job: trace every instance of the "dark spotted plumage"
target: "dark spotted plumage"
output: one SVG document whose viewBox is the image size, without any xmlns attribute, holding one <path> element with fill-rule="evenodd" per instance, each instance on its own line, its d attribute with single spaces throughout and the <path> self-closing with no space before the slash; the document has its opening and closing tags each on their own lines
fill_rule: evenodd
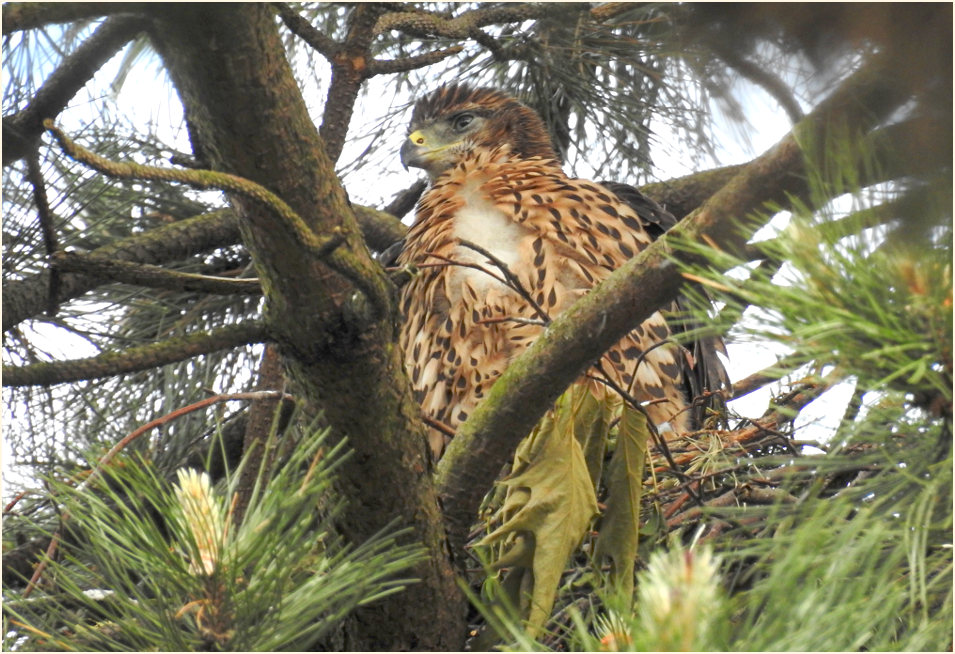
<svg viewBox="0 0 955 654">
<path fill-rule="evenodd" d="M 591 181 L 568 178 L 560 168 L 543 125 L 535 113 L 508 96 L 495 90 L 454 86 L 442 88 L 417 103 L 402 158 L 431 172 L 434 183 L 418 203 L 417 214 L 397 261 L 416 266 L 420 270 L 401 291 L 405 319 L 400 338 L 416 394 L 426 414 L 453 430 L 468 416 L 499 375 L 545 329 L 541 314 L 556 316 L 653 240 L 641 215 L 609 187 Z M 657 311 L 607 352 L 600 361 L 607 375 L 644 403 L 657 426 L 667 423 L 678 434 L 689 427 L 683 376 L 687 352 L 669 340 L 670 332 L 663 314 Z M 502 270 L 468 244 L 490 251 L 515 276 L 533 303 L 505 283 Z M 432 450 L 439 456 L 447 436 L 433 428 L 430 438 Z M 602 385 L 582 378 L 597 393 L 606 392 Z"/>
</svg>

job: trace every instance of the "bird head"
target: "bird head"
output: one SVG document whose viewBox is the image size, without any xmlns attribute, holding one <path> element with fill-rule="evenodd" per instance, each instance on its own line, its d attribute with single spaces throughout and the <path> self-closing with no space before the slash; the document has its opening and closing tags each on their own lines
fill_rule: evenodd
<svg viewBox="0 0 955 654">
<path fill-rule="evenodd" d="M 541 157 L 557 161 L 557 157 L 543 122 L 535 112 L 509 95 L 493 89 L 472 87 L 465 85 L 445 85 L 417 101 L 414 108 L 407 138 L 401 148 L 400 157 L 404 167 L 419 167 L 427 171 L 432 180 L 465 157 L 479 150 L 508 145 L 512 155 L 520 158 Z"/>
</svg>

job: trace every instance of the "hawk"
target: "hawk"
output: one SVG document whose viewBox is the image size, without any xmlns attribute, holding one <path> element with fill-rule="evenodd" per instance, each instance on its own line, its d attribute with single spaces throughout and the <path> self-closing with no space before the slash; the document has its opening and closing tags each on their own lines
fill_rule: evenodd
<svg viewBox="0 0 955 654">
<path fill-rule="evenodd" d="M 540 335 L 548 322 L 661 234 L 675 219 L 630 186 L 569 178 L 563 171 L 543 122 L 534 111 L 500 90 L 449 84 L 420 99 L 414 106 L 409 132 L 400 153 L 403 166 L 423 168 L 432 182 L 418 203 L 415 219 L 396 261 L 419 270 L 402 289 L 401 306 L 405 319 L 399 340 L 416 395 L 430 421 L 429 445 L 437 459 L 450 436 L 469 415 L 512 360 Z M 670 339 L 671 331 L 663 312 L 657 311 L 602 356 L 601 371 L 642 403 L 658 429 L 684 433 L 691 427 L 687 373 L 697 364 L 694 356 Z M 592 384 L 596 393 L 604 391 L 591 377 L 578 382 Z"/>
</svg>

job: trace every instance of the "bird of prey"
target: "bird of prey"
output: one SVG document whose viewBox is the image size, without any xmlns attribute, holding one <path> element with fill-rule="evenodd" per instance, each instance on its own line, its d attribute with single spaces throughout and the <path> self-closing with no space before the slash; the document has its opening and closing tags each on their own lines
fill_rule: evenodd
<svg viewBox="0 0 955 654">
<path fill-rule="evenodd" d="M 400 152 L 403 165 L 425 169 L 432 183 L 419 202 L 397 263 L 419 269 L 402 290 L 401 307 L 405 318 L 400 340 L 416 396 L 429 419 L 431 452 L 438 458 L 454 430 L 464 422 L 508 364 L 537 338 L 548 322 L 672 225 L 674 218 L 630 186 L 569 178 L 563 171 L 543 122 L 533 110 L 501 91 L 464 85 L 447 85 L 420 99 L 414 107 L 409 132 Z M 658 429 L 679 434 L 691 429 L 688 389 L 711 388 L 723 379 L 723 368 L 715 356 L 708 357 L 710 371 L 700 372 L 702 361 L 673 341 L 665 315 L 658 310 L 618 342 L 601 359 L 602 372 L 642 403 Z M 592 385 L 595 394 L 605 391 L 593 378 L 578 382 Z"/>
</svg>

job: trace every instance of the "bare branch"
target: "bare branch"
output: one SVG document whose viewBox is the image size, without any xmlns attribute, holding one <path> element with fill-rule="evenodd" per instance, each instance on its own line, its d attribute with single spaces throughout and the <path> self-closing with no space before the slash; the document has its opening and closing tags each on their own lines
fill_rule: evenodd
<svg viewBox="0 0 955 654">
<path fill-rule="evenodd" d="M 144 29 L 147 23 L 144 18 L 136 16 L 116 16 L 108 19 L 82 44 L 71 54 L 65 58 L 40 88 L 26 108 L 14 115 L 3 117 L 3 151 L 2 162 L 4 167 L 26 156 L 43 132 L 42 120 L 56 117 L 66 106 L 70 100 L 117 51 Z M 4 5 L 4 26 L 11 5 Z"/>
<path fill-rule="evenodd" d="M 769 93 L 787 113 L 791 122 L 795 124 L 804 117 L 804 112 L 792 94 L 789 86 L 773 73 L 740 56 L 736 51 L 719 40 L 708 40 L 707 45 L 723 60 L 742 75 Z"/>
<path fill-rule="evenodd" d="M 34 148 L 27 157 L 27 178 L 31 183 L 47 256 L 52 256 L 58 248 L 56 233 L 54 225 L 56 221 L 48 201 L 45 182 L 41 171 L 38 152 Z M 56 270 L 52 270 L 49 279 L 48 301 L 46 313 L 50 316 L 55 316 L 57 311 L 57 303 L 55 299 L 59 292 L 60 280 L 60 273 Z"/>
<path fill-rule="evenodd" d="M 391 30 L 398 30 L 413 36 L 422 37 L 439 36 L 454 39 L 470 38 L 473 29 L 493 24 L 515 22 L 543 17 L 561 11 L 576 13 L 587 10 L 588 6 L 575 4 L 559 5 L 544 3 L 516 3 L 481 7 L 467 11 L 455 18 L 444 18 L 436 15 L 410 11 L 389 13 L 381 16 L 374 27 L 374 33 L 378 34 Z"/>
<path fill-rule="evenodd" d="M 375 4 L 360 4 L 353 7 L 349 19 L 349 29 L 345 41 L 332 57 L 332 79 L 327 94 L 320 134 L 325 143 L 326 152 L 333 163 L 337 161 L 343 148 L 354 107 L 362 83 L 369 75 L 369 67 L 371 60 L 370 45 L 375 35 L 373 29 L 376 21 L 385 8 Z"/>
<path fill-rule="evenodd" d="M 241 239 L 236 215 L 229 208 L 165 225 L 145 233 L 132 236 L 94 250 L 88 254 L 99 258 L 153 264 L 168 263 L 217 248 L 237 244 Z M 46 306 L 52 269 L 23 279 L 4 282 L 2 301 L 3 331 L 43 312 Z M 392 215 L 368 207 L 353 205 L 355 215 L 366 241 L 372 249 L 382 250 L 403 237 L 407 228 Z M 60 276 L 60 283 L 53 301 L 60 304 L 98 287 L 105 280 L 101 277 L 67 272 Z"/>
<path fill-rule="evenodd" d="M 421 179 L 408 188 L 398 193 L 384 210 L 387 213 L 400 218 L 412 210 L 428 185 L 427 180 Z"/>
<path fill-rule="evenodd" d="M 109 352 L 90 358 L 32 364 L 24 366 L 2 366 L 3 386 L 13 387 L 56 384 L 101 378 L 141 371 L 221 350 L 234 348 L 267 340 L 268 332 L 261 322 L 250 322 L 244 324 L 228 326 L 211 332 L 200 332 L 147 345 L 131 348 L 121 352 Z"/>
</svg>

